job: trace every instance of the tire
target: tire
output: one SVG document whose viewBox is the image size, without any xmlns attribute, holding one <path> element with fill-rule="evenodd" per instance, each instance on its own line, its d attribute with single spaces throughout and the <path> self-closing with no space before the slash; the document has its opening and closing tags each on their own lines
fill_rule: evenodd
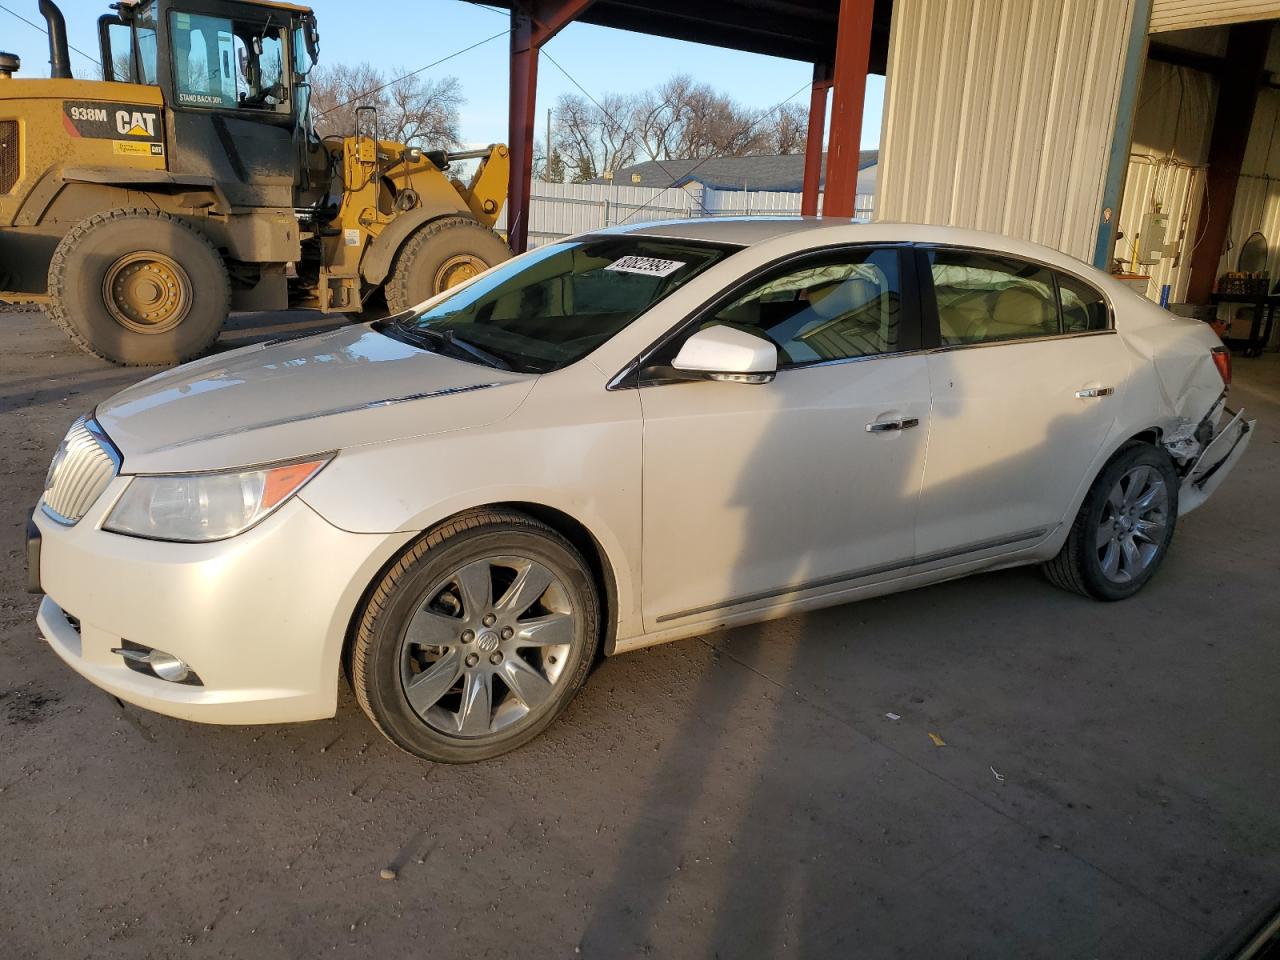
<svg viewBox="0 0 1280 960">
<path fill-rule="evenodd" d="M 165 212 L 143 209 L 117 209 L 90 217 L 71 230 L 57 246 L 49 267 L 50 316 L 82 350 L 114 363 L 133 366 L 163 365 L 181 362 L 202 354 L 215 342 L 230 308 L 230 285 L 227 270 L 217 250 L 203 235 Z"/>
<path fill-rule="evenodd" d="M 384 287 L 387 304 L 391 314 L 399 313 L 414 306 L 480 271 L 510 258 L 512 252 L 497 234 L 475 221 L 464 217 L 445 217 L 426 224 L 409 237 L 397 255 Z"/>
<path fill-rule="evenodd" d="M 1087 494 L 1059 555 L 1041 567 L 1051 583 L 1063 589 L 1104 601 L 1123 600 L 1137 593 L 1153 577 L 1168 550 L 1176 526 L 1178 503 L 1178 478 L 1171 459 L 1164 451 L 1147 443 L 1129 442 L 1104 467 Z M 1134 505 L 1132 512 L 1125 508 L 1131 497 Z M 1150 498 L 1151 507 L 1144 510 L 1142 504 Z M 1143 486 L 1143 477 L 1151 481 Z"/>
<path fill-rule="evenodd" d="M 444 524 L 416 543 L 383 575 L 370 594 L 360 618 L 350 656 L 349 673 L 358 704 L 381 733 L 407 753 L 433 762 L 465 763 L 489 759 L 518 748 L 540 734 L 562 712 L 582 684 L 594 660 L 600 633 L 599 601 L 589 567 L 572 545 L 548 526 L 512 511 L 475 511 Z M 487 582 L 492 589 L 488 603 L 483 595 Z"/>
</svg>

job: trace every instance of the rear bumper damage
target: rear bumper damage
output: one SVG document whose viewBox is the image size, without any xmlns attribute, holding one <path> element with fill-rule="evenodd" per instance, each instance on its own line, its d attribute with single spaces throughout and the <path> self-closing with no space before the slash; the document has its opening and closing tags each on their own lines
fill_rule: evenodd
<svg viewBox="0 0 1280 960">
<path fill-rule="evenodd" d="M 1222 409 L 1232 417 L 1198 453 L 1189 459 L 1182 473 L 1183 478 L 1179 490 L 1178 513 L 1183 516 L 1202 505 L 1214 492 L 1242 457 L 1252 438 L 1257 420 L 1245 420 L 1244 411 L 1234 412 L 1224 407 Z"/>
</svg>

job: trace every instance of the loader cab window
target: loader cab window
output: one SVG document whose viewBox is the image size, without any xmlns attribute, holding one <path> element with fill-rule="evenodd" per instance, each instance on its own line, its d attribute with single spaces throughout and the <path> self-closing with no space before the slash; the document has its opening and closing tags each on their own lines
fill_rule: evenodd
<svg viewBox="0 0 1280 960">
<path fill-rule="evenodd" d="M 171 32 L 177 103 L 190 107 L 285 113 L 289 110 L 285 50 L 287 30 L 283 24 L 257 24 L 176 11 L 171 14 Z"/>
<path fill-rule="evenodd" d="M 158 48 L 153 4 L 138 4 L 127 21 L 118 17 L 104 17 L 100 24 L 104 78 L 121 82 L 154 85 L 158 84 L 157 55 Z"/>
</svg>

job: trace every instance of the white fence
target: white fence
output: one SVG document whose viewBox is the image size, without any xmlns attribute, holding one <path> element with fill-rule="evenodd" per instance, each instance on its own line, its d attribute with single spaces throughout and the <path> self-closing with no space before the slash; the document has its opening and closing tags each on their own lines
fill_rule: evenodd
<svg viewBox="0 0 1280 960">
<path fill-rule="evenodd" d="M 714 190 L 693 182 L 682 187 L 662 189 L 621 185 L 598 184 L 550 183 L 534 180 L 532 186 L 529 238 L 530 246 L 535 247 L 575 234 L 621 224 L 696 217 L 750 215 L 799 215 L 801 194 L 788 192 Z M 872 195 L 859 195 L 856 199 L 856 216 L 869 218 L 874 211 Z M 507 228 L 505 209 L 497 225 L 501 231 Z"/>
</svg>

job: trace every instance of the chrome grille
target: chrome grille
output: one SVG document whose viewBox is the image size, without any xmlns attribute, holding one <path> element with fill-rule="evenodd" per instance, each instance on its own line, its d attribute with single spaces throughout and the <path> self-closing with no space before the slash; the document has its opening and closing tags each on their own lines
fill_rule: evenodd
<svg viewBox="0 0 1280 960">
<path fill-rule="evenodd" d="M 43 499 L 43 508 L 48 515 L 59 522 L 70 525 L 81 519 L 116 475 L 120 466 L 119 456 L 95 422 L 82 416 L 73 425 L 58 448 L 48 472 Z"/>
</svg>

